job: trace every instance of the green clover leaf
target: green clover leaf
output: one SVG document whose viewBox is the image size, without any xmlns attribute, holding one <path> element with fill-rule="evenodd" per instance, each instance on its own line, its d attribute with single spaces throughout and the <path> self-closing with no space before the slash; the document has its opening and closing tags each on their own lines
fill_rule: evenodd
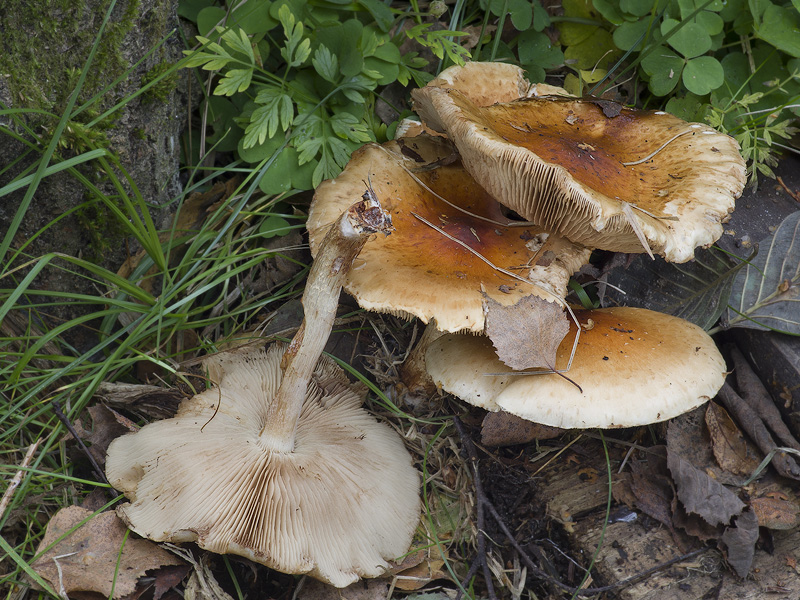
<svg viewBox="0 0 800 600">
<path fill-rule="evenodd" d="M 678 83 L 686 61 L 671 50 L 664 46 L 659 46 L 641 61 L 642 68 L 650 78 L 648 85 L 651 92 L 658 96 L 664 96 L 673 91 Z"/>
<path fill-rule="evenodd" d="M 693 58 L 706 53 L 712 47 L 712 41 L 710 36 L 701 25 L 695 22 L 685 22 L 681 28 L 677 29 L 679 22 L 673 19 L 665 19 L 661 25 L 661 32 L 665 37 L 670 36 L 666 40 L 669 45 L 687 58 Z"/>
<path fill-rule="evenodd" d="M 700 96 L 706 95 L 723 84 L 724 80 L 724 72 L 721 64 L 716 58 L 709 56 L 701 56 L 688 60 L 682 74 L 682 81 L 687 90 Z"/>
</svg>

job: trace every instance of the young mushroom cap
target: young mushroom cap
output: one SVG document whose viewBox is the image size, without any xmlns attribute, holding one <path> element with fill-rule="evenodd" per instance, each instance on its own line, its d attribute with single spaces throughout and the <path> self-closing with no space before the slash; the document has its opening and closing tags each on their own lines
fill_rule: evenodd
<svg viewBox="0 0 800 600">
<path fill-rule="evenodd" d="M 386 210 L 390 212 L 395 233 L 388 237 L 376 237 L 367 242 L 343 286 L 366 309 L 419 318 L 426 323 L 433 318 L 441 331 L 482 331 L 484 326 L 483 300 L 485 295 L 504 305 L 514 304 L 522 297 L 533 294 L 551 301 L 564 297 L 570 275 L 588 261 L 590 250 L 535 226 L 509 226 L 499 204 L 479 186 L 461 166 L 445 141 L 421 136 L 377 145 L 367 145 L 354 152 L 348 165 L 339 177 L 322 183 L 316 191 L 307 222 L 312 253 L 316 254 L 320 241 L 332 222 L 356 191 L 369 183 Z"/>
<path fill-rule="evenodd" d="M 110 445 L 106 467 L 109 481 L 132 501 L 117 510 L 134 531 L 155 541 L 194 542 L 212 552 L 237 554 L 286 573 L 305 573 L 342 588 L 362 577 L 380 576 L 388 566 L 386 561 L 402 555 L 409 546 L 419 518 L 419 477 L 398 434 L 362 410 L 363 388 L 350 384 L 339 367 L 324 355 L 318 363 L 298 421 L 294 452 L 274 452 L 263 447 L 260 434 L 269 404 L 283 379 L 280 364 L 286 345 L 274 344 L 267 350 L 224 352 L 203 361 L 215 386 L 184 402 L 174 418 L 153 423 L 136 433 L 120 437 Z"/>
<path fill-rule="evenodd" d="M 641 425 L 667 420 L 695 408 L 714 396 L 724 382 L 726 366 L 714 342 L 700 327 L 676 317 L 644 309 L 621 307 L 575 311 L 582 330 L 571 368 L 562 374 L 516 374 L 499 360 L 489 338 L 452 334 L 442 336 L 431 345 L 426 356 L 427 369 L 438 386 L 468 402 L 493 411 L 500 409 L 534 422 L 561 428 L 611 428 Z M 568 365 L 576 328 L 571 323 L 571 330 L 559 346 L 556 367 L 562 371 Z"/>
<path fill-rule="evenodd" d="M 444 132 L 457 148 L 466 169 L 495 198 L 527 219 L 585 246 L 624 252 L 650 250 L 678 263 L 692 259 L 694 247 L 711 245 L 722 233 L 722 222 L 726 220 L 745 184 L 745 166 L 736 141 L 703 124 L 687 122 L 661 111 L 633 110 L 604 100 L 557 97 L 528 97 L 511 102 L 480 107 L 457 89 L 430 86 L 412 91 L 417 112 L 428 127 Z"/>
</svg>

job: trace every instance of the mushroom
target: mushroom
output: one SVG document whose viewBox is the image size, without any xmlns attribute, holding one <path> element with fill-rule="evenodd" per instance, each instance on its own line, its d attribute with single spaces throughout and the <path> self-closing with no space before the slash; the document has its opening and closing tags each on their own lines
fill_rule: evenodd
<svg viewBox="0 0 800 600">
<path fill-rule="evenodd" d="M 366 244 L 343 286 L 365 309 L 418 318 L 427 323 L 433 319 L 440 331 L 483 331 L 485 296 L 507 307 L 525 296 L 535 295 L 551 301 L 564 299 L 570 275 L 588 261 L 590 250 L 535 225 L 511 221 L 502 214 L 502 208 L 462 167 L 445 141 L 422 136 L 390 142 L 381 145 L 369 144 L 356 151 L 340 177 L 322 183 L 316 191 L 307 222 L 312 253 L 319 252 L 320 241 L 353 192 L 369 181 L 391 215 L 397 234 L 386 238 L 377 237 Z"/>
<path fill-rule="evenodd" d="M 454 65 L 445 69 L 435 78 L 428 83 L 426 87 L 434 87 L 458 90 L 477 106 L 488 106 L 498 103 L 512 102 L 520 98 L 549 95 L 569 96 L 568 92 L 562 88 L 542 83 L 530 84 L 525 78 L 523 69 L 509 63 L 470 61 L 461 66 Z M 438 136 L 443 135 L 417 121 L 405 118 L 398 123 L 394 138 L 412 137 L 425 133 Z"/>
<path fill-rule="evenodd" d="M 492 411 L 502 410 L 534 422 L 561 428 L 612 428 L 648 424 L 669 419 L 697 407 L 715 395 L 723 383 L 726 369 L 724 361 L 712 339 L 699 327 L 683 319 L 645 309 L 619 307 L 575 311 L 582 330 L 571 368 L 567 373 L 515 373 L 497 358 L 489 338 L 455 334 L 444 335 L 430 345 L 426 357 L 427 369 L 433 380 L 445 390 L 470 403 Z M 556 367 L 563 370 L 570 356 L 575 326 L 571 335 L 567 335 L 559 346 Z"/>
<path fill-rule="evenodd" d="M 391 221 L 366 193 L 365 199 L 344 212 L 328 233 L 313 264 L 303 299 L 305 314 L 303 325 L 288 347 L 275 343 L 266 352 L 261 348 L 222 352 L 203 361 L 215 386 L 184 402 L 175 417 L 147 425 L 138 432 L 116 439 L 109 448 L 106 466 L 109 481 L 131 500 L 117 510 L 132 530 L 155 541 L 194 542 L 213 552 L 238 554 L 286 573 L 305 573 L 339 587 L 385 572 L 387 561 L 406 552 L 420 516 L 419 476 L 398 434 L 362 410 L 363 388 L 350 384 L 339 367 L 321 354 L 335 315 L 342 280 L 366 239 L 375 232 L 389 233 Z"/>
<path fill-rule="evenodd" d="M 441 83 L 412 91 L 416 111 L 428 127 L 446 134 L 457 148 L 466 169 L 488 193 L 523 217 L 585 246 L 623 252 L 656 252 L 671 261 L 682 262 L 692 259 L 694 247 L 711 245 L 722 233 L 722 226 L 745 184 L 745 166 L 736 141 L 704 124 L 686 122 L 664 112 L 630 109 L 609 101 L 590 98 L 524 97 L 512 102 L 481 106 L 459 89 L 443 87 Z"/>
</svg>

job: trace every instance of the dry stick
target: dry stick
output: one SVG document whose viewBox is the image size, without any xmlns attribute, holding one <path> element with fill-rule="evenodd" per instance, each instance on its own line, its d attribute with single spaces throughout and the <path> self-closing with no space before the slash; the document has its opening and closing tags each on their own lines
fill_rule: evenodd
<svg viewBox="0 0 800 600">
<path fill-rule="evenodd" d="M 25 469 L 29 466 L 42 439 L 37 439 L 34 443 L 29 446 L 25 455 L 19 466 L 19 469 L 9 484 L 0 501 L 0 521 L 2 521 L 4 514 L 11 502 L 14 493 L 20 484 L 25 473 Z"/>
<path fill-rule="evenodd" d="M 784 445 L 800 451 L 800 444 L 792 434 L 783 420 L 782 416 L 771 396 L 742 353 L 736 346 L 731 346 L 731 356 L 734 362 L 737 385 L 741 396 L 749 406 L 755 410 L 766 425 L 780 440 Z"/>
<path fill-rule="evenodd" d="M 568 592 L 579 595 L 592 595 L 626 587 L 650 575 L 675 564 L 694 557 L 712 548 L 704 547 L 673 558 L 615 583 L 605 586 L 593 588 L 576 588 L 559 581 L 537 567 L 517 541 L 493 505 L 488 503 L 488 510 L 511 544 L 518 553 L 521 559 L 536 577 L 543 579 Z"/>
<path fill-rule="evenodd" d="M 491 572 L 488 566 L 486 555 L 485 515 L 484 510 L 489 503 L 484 494 L 479 473 L 477 456 L 474 446 L 464 430 L 463 424 L 458 416 L 454 416 L 453 420 L 473 468 L 477 505 L 477 523 L 478 535 L 477 539 L 478 555 L 470 568 L 468 575 L 461 587 L 468 585 L 469 580 L 477 570 L 478 563 L 482 568 L 488 594 L 490 600 L 497 600 L 493 584 Z M 460 600 L 460 589 L 456 599 Z"/>
<path fill-rule="evenodd" d="M 777 179 L 778 183 L 782 186 L 784 190 L 790 197 L 796 201 L 800 202 L 800 192 L 792 192 L 787 186 L 784 182 L 781 176 L 778 176 Z"/>
<path fill-rule="evenodd" d="M 459 418 L 455 416 L 454 421 L 460 437 L 475 470 L 475 478 L 476 496 L 478 504 L 479 554 L 481 550 L 481 542 L 483 538 L 483 510 L 486 509 L 493 518 L 516 551 L 521 559 L 535 577 L 542 579 L 570 593 L 584 596 L 598 594 L 628 586 L 650 575 L 675 564 L 694 557 L 710 549 L 709 547 L 704 547 L 676 557 L 610 585 L 594 588 L 576 588 L 563 583 L 536 566 L 526 552 L 520 545 L 494 506 L 483 493 L 478 472 L 477 456 L 473 442 L 467 435 Z M 476 572 L 477 558 L 470 569 L 466 582 Z M 482 560 L 485 564 L 485 553 Z M 491 586 L 490 593 L 494 593 Z"/>
<path fill-rule="evenodd" d="M 101 481 L 109 486 L 109 491 L 116 499 L 120 494 L 111 486 L 102 469 L 98 464 L 93 456 L 63 411 L 60 404 L 57 400 L 52 400 L 52 404 L 54 412 L 58 418 L 77 442 L 81 450 L 87 457 L 98 480 Z"/>
<path fill-rule="evenodd" d="M 756 413 L 733 389 L 726 381 L 718 392 L 718 396 L 728 410 L 736 419 L 738 423 L 766 456 L 777 447 L 768 430 Z M 772 462 L 778 473 L 786 477 L 800 480 L 800 469 L 795 460 L 784 452 L 776 452 Z"/>
</svg>

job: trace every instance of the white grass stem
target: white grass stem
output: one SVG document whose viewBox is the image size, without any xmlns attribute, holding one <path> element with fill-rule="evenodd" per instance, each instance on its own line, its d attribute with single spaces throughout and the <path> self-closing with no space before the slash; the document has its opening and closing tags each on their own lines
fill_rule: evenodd
<svg viewBox="0 0 800 600">
<path fill-rule="evenodd" d="M 2 521 L 4 514 L 11 502 L 15 492 L 21 483 L 27 468 L 29 467 L 35 453 L 42 439 L 37 439 L 34 443 L 29 446 L 25 455 L 19 466 L 20 467 L 9 484 L 0 501 L 0 521 Z"/>
</svg>

